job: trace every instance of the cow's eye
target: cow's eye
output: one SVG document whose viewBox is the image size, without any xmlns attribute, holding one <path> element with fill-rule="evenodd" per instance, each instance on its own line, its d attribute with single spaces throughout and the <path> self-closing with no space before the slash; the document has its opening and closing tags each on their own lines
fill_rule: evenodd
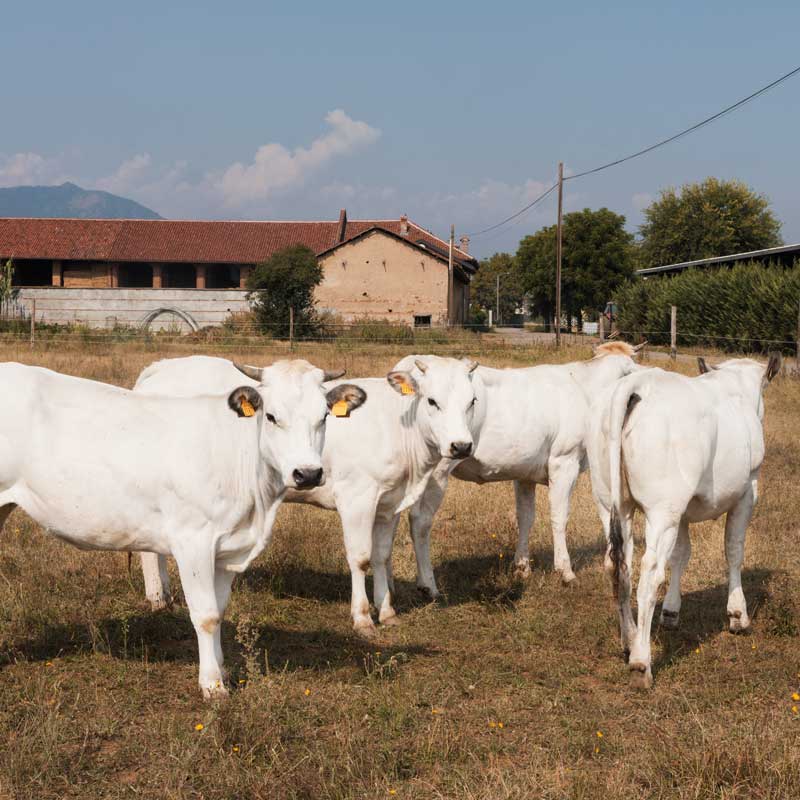
<svg viewBox="0 0 800 800">
<path fill-rule="evenodd" d="M 439 409 L 439 405 L 438 404 L 434 399 L 430 398 L 428 398 L 428 402 L 429 406 Z"/>
<path fill-rule="evenodd" d="M 470 406 L 474 406 L 475 405 L 477 401 L 477 397 L 473 397 L 472 402 L 471 400 Z"/>
<path fill-rule="evenodd" d="M 266 416 L 267 420 L 272 424 L 276 424 L 276 419 L 273 414 L 267 413 Z"/>
</svg>

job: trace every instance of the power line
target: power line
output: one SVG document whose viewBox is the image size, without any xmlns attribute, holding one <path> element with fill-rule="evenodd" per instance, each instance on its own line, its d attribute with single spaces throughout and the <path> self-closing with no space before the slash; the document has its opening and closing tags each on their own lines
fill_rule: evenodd
<svg viewBox="0 0 800 800">
<path fill-rule="evenodd" d="M 634 153 L 576 174 L 564 177 L 564 181 L 572 180 L 596 173 L 621 164 L 646 154 L 687 135 L 736 110 L 782 83 L 800 72 L 800 66 L 794 69 L 729 106 L 680 132 Z M 542 200 L 558 187 L 558 183 L 555 183 L 533 201 L 512 215 L 497 223 L 474 233 L 467 234 L 473 238 L 498 228 L 517 218 Z"/>
<path fill-rule="evenodd" d="M 466 234 L 470 237 L 475 237 L 486 233 L 502 226 L 520 216 L 537 204 L 557 188 L 558 184 L 557 181 L 531 202 L 514 214 L 503 220 L 495 224 L 476 232 Z"/>
</svg>

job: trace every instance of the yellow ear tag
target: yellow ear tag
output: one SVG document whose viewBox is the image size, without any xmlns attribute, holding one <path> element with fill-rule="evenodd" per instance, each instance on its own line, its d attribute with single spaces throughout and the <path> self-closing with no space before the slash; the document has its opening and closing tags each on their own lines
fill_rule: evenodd
<svg viewBox="0 0 800 800">
<path fill-rule="evenodd" d="M 404 381 L 400 385 L 402 395 L 410 395 L 414 394 L 414 389 L 408 382 Z"/>
<path fill-rule="evenodd" d="M 250 402 L 245 399 L 243 399 L 240 406 L 242 412 L 245 417 L 251 417 L 255 415 L 255 410 L 253 406 Z"/>
<path fill-rule="evenodd" d="M 333 404 L 331 410 L 334 416 L 339 417 L 347 417 L 349 414 L 349 408 L 348 404 L 346 400 L 339 400 Z"/>
</svg>

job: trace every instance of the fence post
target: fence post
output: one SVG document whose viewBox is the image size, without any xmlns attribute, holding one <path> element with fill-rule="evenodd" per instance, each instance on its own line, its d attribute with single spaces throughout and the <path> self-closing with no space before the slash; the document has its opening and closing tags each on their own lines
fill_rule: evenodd
<svg viewBox="0 0 800 800">
<path fill-rule="evenodd" d="M 293 351 L 294 329 L 294 311 L 292 307 L 290 307 L 289 312 L 289 346 L 290 352 Z"/>
<path fill-rule="evenodd" d="M 598 321 L 598 334 L 600 343 L 603 343 L 605 340 L 605 335 L 604 314 L 600 314 Z"/>
<path fill-rule="evenodd" d="M 672 360 L 676 360 L 677 354 L 677 307 L 673 304 L 671 307 L 671 315 L 670 332 L 671 342 L 670 357 Z"/>
<path fill-rule="evenodd" d="M 33 349 L 35 342 L 35 331 L 36 309 L 36 299 L 33 297 L 32 304 L 31 322 L 30 329 L 30 345 Z"/>
</svg>

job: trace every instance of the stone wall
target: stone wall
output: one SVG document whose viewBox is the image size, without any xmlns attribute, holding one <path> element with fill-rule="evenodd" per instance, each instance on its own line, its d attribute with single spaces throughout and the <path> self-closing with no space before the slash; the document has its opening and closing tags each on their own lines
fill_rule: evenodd
<svg viewBox="0 0 800 800">
<path fill-rule="evenodd" d="M 116 325 L 137 326 L 148 313 L 161 308 L 176 308 L 191 317 L 200 328 L 211 325 L 220 325 L 230 314 L 249 310 L 245 290 L 194 289 L 106 288 L 81 289 L 52 287 L 20 288 L 19 301 L 30 312 L 36 299 L 36 322 L 59 324 L 82 324 L 99 328 L 112 328 Z M 150 325 L 152 329 L 173 327 L 183 330 L 188 328 L 185 322 L 173 314 L 163 314 Z"/>
</svg>

